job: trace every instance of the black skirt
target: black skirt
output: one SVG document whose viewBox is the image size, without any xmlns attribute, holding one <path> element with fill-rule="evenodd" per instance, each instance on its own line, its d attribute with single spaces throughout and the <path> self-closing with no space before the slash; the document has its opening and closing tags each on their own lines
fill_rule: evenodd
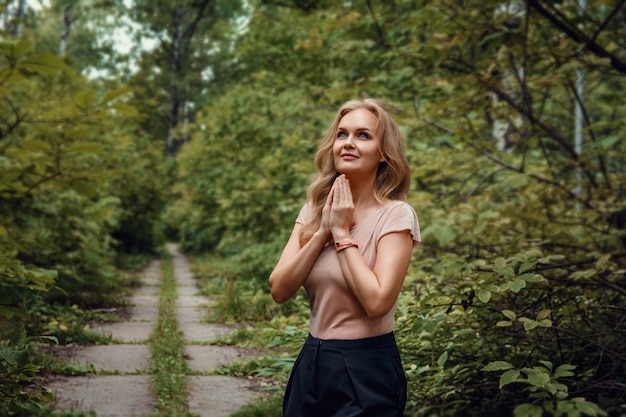
<svg viewBox="0 0 626 417">
<path fill-rule="evenodd" d="M 407 383 L 393 333 L 385 335 L 355 340 L 320 340 L 309 335 L 295 363 L 290 376 L 283 403 L 283 417 L 402 417 L 406 402 Z"/>
</svg>

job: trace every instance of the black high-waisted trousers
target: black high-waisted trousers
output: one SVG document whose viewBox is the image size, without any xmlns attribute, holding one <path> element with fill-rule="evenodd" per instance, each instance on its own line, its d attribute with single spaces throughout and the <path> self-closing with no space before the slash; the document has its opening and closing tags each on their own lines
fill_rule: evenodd
<svg viewBox="0 0 626 417">
<path fill-rule="evenodd" d="M 393 333 L 380 336 L 353 340 L 323 340 L 308 336 L 291 372 L 283 403 L 283 417 L 402 417 L 406 402 L 407 381 L 402 367 L 399 353 Z"/>
</svg>

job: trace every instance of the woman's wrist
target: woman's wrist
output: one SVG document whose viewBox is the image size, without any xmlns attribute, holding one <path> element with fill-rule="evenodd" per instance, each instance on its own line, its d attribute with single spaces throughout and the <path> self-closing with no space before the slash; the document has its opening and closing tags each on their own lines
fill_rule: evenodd
<svg viewBox="0 0 626 417">
<path fill-rule="evenodd" d="M 350 247 L 353 247 L 358 248 L 358 244 L 353 240 L 350 238 L 343 238 L 345 239 L 336 240 L 334 241 L 334 245 L 336 252 L 339 252 Z"/>
<path fill-rule="evenodd" d="M 331 234 L 333 241 L 337 241 L 343 239 L 349 239 L 351 238 L 349 230 L 339 229 L 335 230 L 331 230 Z"/>
<path fill-rule="evenodd" d="M 331 235 L 328 231 L 324 231 L 320 229 L 315 232 L 314 233 L 311 239 L 312 240 L 318 240 L 321 242 L 327 242 L 331 239 Z"/>
</svg>

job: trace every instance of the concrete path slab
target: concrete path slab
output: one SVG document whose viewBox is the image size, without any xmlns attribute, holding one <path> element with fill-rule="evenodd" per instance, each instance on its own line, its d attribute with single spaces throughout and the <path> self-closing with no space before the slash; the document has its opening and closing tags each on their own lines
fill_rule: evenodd
<svg viewBox="0 0 626 417">
<path fill-rule="evenodd" d="M 128 299 L 132 306 L 158 306 L 159 299 L 157 295 L 133 295 Z"/>
<path fill-rule="evenodd" d="M 189 397 L 188 404 L 190 412 L 196 414 L 200 417 L 225 417 L 239 410 L 254 399 L 257 395 L 253 390 L 252 383 L 243 378 L 239 378 L 223 376 L 188 376 Z"/>
<path fill-rule="evenodd" d="M 192 322 L 202 322 L 208 314 L 207 309 L 203 308 L 176 308 L 176 312 L 179 323 Z"/>
<path fill-rule="evenodd" d="M 154 327 L 154 323 L 150 322 L 120 322 L 122 323 L 98 324 L 92 326 L 92 330 L 106 335 L 110 335 L 113 339 L 118 339 L 125 343 L 138 342 L 147 342 L 149 339 Z"/>
<path fill-rule="evenodd" d="M 209 300 L 205 297 L 193 295 L 178 295 L 176 303 L 177 307 L 185 307 L 190 308 L 201 307 L 209 304 Z"/>
<path fill-rule="evenodd" d="M 158 318 L 158 306 L 135 306 L 129 308 L 130 320 L 133 321 L 143 321 L 156 322 Z"/>
<path fill-rule="evenodd" d="M 234 330 L 234 326 L 222 324 L 204 323 L 184 322 L 179 324 L 187 343 L 194 342 L 210 342 L 228 335 Z"/>
<path fill-rule="evenodd" d="M 177 292 L 178 296 L 193 296 L 198 294 L 198 288 L 194 286 L 178 286 L 177 288 Z M 202 298 L 206 301 L 206 300 L 203 296 Z"/>
<path fill-rule="evenodd" d="M 158 297 L 160 290 L 161 289 L 157 286 L 143 286 L 135 289 L 134 292 L 135 295 L 142 295 L 153 296 Z"/>
<path fill-rule="evenodd" d="M 155 409 L 154 401 L 150 389 L 150 375 L 115 375 L 113 376 L 95 376 L 61 377 L 49 385 L 55 396 L 55 408 L 62 410 L 85 411 L 96 411 L 98 417 L 149 417 Z"/>
<path fill-rule="evenodd" d="M 236 360 L 242 360 L 253 353 L 248 350 L 230 346 L 214 346 L 192 345 L 187 345 L 185 348 L 187 363 L 190 368 L 194 371 L 201 372 L 210 372 L 220 367 L 227 365 Z"/>
<path fill-rule="evenodd" d="M 150 348 L 145 345 L 98 345 L 94 346 L 63 348 L 57 348 L 54 350 L 55 356 L 62 358 L 69 363 L 81 365 L 89 369 L 91 365 L 97 370 L 126 372 L 131 373 L 148 371 L 150 366 Z"/>
</svg>

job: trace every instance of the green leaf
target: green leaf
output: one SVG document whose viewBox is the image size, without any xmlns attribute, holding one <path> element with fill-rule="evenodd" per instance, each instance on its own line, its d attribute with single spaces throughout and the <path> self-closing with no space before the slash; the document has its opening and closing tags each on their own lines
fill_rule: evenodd
<svg viewBox="0 0 626 417">
<path fill-rule="evenodd" d="M 520 274 L 525 272 L 531 269 L 536 265 L 537 262 L 534 258 L 533 260 L 529 260 L 522 263 L 519 268 L 518 271 Z"/>
<path fill-rule="evenodd" d="M 75 104 L 82 110 L 86 110 L 92 107 L 96 100 L 96 93 L 92 90 L 89 90 L 77 93 L 74 100 Z"/>
<path fill-rule="evenodd" d="M 551 371 L 553 368 L 553 363 L 549 361 L 545 360 L 541 360 L 539 361 L 547 370 Z"/>
<path fill-rule="evenodd" d="M 488 303 L 491 297 L 491 292 L 487 290 L 483 289 L 479 289 L 477 293 L 478 298 L 484 303 Z"/>
<path fill-rule="evenodd" d="M 487 364 L 484 368 L 483 366 L 482 371 L 495 371 L 508 370 L 513 368 L 515 367 L 511 364 L 507 362 L 503 361 L 494 361 Z"/>
<path fill-rule="evenodd" d="M 614 136 L 608 136 L 604 138 L 600 139 L 595 142 L 595 146 L 606 150 L 612 147 L 621 140 L 623 138 L 617 135 L 612 135 Z"/>
<path fill-rule="evenodd" d="M 17 307 L 13 307 L 1 306 L 0 304 L 0 317 L 4 317 L 5 318 L 10 319 L 14 317 L 27 317 L 27 313 L 24 309 Z"/>
<path fill-rule="evenodd" d="M 544 277 L 538 274 L 532 273 L 528 273 L 520 275 L 516 279 L 521 280 L 528 282 L 540 282 L 544 281 Z"/>
<path fill-rule="evenodd" d="M 517 381 L 520 375 L 520 371 L 516 369 L 511 369 L 506 371 L 501 375 L 501 376 L 499 380 L 499 387 L 501 388 L 504 386 Z"/>
<path fill-rule="evenodd" d="M 504 267 L 499 267 L 495 268 L 495 272 L 502 276 L 506 278 L 512 278 L 516 275 L 514 269 L 508 266 L 502 266 Z"/>
<path fill-rule="evenodd" d="M 85 154 L 100 154 L 104 151 L 100 144 L 87 142 L 77 142 L 68 145 L 63 148 L 64 154 L 74 153 Z"/>
<path fill-rule="evenodd" d="M 94 181 L 80 179 L 71 181 L 71 188 L 75 190 L 80 194 L 88 198 L 91 198 L 97 195 L 98 191 L 98 183 Z"/>
<path fill-rule="evenodd" d="M 579 401 L 575 401 L 576 408 L 586 415 L 591 416 L 604 416 L 607 414 L 596 404 L 585 400 L 584 398 Z"/>
<path fill-rule="evenodd" d="M 511 320 L 516 320 L 516 313 L 510 310 L 502 310 L 502 314 Z"/>
<path fill-rule="evenodd" d="M 532 385 L 538 387 L 543 387 L 549 382 L 550 378 L 550 377 L 547 373 L 541 372 L 532 372 L 528 374 L 528 382 Z"/>
<path fill-rule="evenodd" d="M 554 378 L 558 378 L 570 376 L 574 376 L 574 372 L 570 372 L 575 369 L 577 365 L 563 364 L 559 366 L 558 366 L 554 373 Z"/>
<path fill-rule="evenodd" d="M 524 280 L 516 279 L 510 283 L 510 289 L 515 293 L 517 293 L 522 289 L 526 287 L 526 281 Z"/>
<path fill-rule="evenodd" d="M 522 322 L 523 322 L 523 326 L 526 331 L 529 331 L 539 326 L 539 324 L 537 321 L 524 317 L 523 317 L 518 320 Z"/>
<path fill-rule="evenodd" d="M 596 270 L 603 271 L 605 270 L 611 258 L 611 254 L 604 254 L 596 261 L 595 266 Z"/>
<path fill-rule="evenodd" d="M 539 321 L 549 317 L 551 313 L 551 310 L 549 309 L 545 309 L 540 311 L 539 311 L 536 317 L 536 320 Z"/>
<path fill-rule="evenodd" d="M 542 417 L 543 413 L 543 408 L 537 405 L 531 404 L 522 404 L 515 407 L 514 412 L 514 417 Z"/>
<path fill-rule="evenodd" d="M 448 352 L 446 351 L 444 351 L 439 357 L 437 360 L 437 363 L 439 367 L 443 369 L 446 362 L 448 358 Z"/>
<path fill-rule="evenodd" d="M 553 321 L 549 319 L 543 319 L 538 321 L 539 326 L 542 327 L 547 328 L 552 327 Z"/>
<path fill-rule="evenodd" d="M 133 91 L 133 89 L 129 87 L 120 87 L 112 90 L 108 90 L 104 95 L 100 101 L 101 106 L 102 105 L 106 104 L 115 99 L 120 97 Z"/>
<path fill-rule="evenodd" d="M 541 250 L 537 248 L 533 248 L 524 252 L 524 253 L 528 258 L 533 259 L 536 261 L 537 259 L 543 256 L 543 254 Z"/>
<path fill-rule="evenodd" d="M 574 280 L 583 279 L 587 279 L 593 277 L 599 272 L 595 269 L 587 269 L 585 270 L 577 271 L 571 274 L 570 278 Z"/>
<path fill-rule="evenodd" d="M 36 152 L 51 153 L 53 152 L 52 146 L 49 142 L 41 140 L 34 139 L 30 139 L 23 142 L 22 146 L 24 150 L 32 152 Z"/>
<path fill-rule="evenodd" d="M 456 233 L 449 227 L 445 225 L 438 225 L 432 227 L 432 232 L 435 238 L 442 244 L 447 244 L 453 241 L 456 237 Z"/>
<path fill-rule="evenodd" d="M 69 74 L 73 74 L 73 70 L 59 57 L 47 52 L 29 56 L 20 62 L 19 66 L 24 68 L 29 71 L 44 75 L 59 71 L 63 71 Z"/>
<path fill-rule="evenodd" d="M 33 339 L 40 339 L 49 340 L 53 342 L 58 345 L 59 343 L 58 338 L 55 336 L 42 335 L 38 336 L 34 336 Z"/>
<path fill-rule="evenodd" d="M 33 44 L 32 42 L 28 40 L 23 39 L 16 42 L 14 41 L 4 41 L 0 42 L 0 51 L 6 55 L 10 59 L 14 59 L 24 54 L 30 50 Z"/>
<path fill-rule="evenodd" d="M 111 106 L 111 108 L 116 110 L 118 112 L 123 115 L 130 116 L 136 116 L 139 114 L 136 107 L 123 103 L 116 103 Z"/>
</svg>

